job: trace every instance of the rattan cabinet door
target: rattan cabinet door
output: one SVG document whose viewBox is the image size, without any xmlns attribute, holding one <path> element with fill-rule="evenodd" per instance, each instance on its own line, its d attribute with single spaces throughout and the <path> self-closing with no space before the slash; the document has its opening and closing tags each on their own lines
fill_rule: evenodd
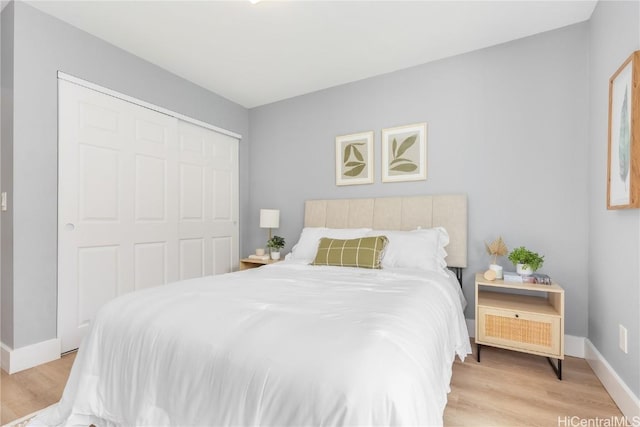
<svg viewBox="0 0 640 427">
<path fill-rule="evenodd" d="M 478 307 L 479 319 L 479 335 L 477 339 L 479 343 L 493 344 L 498 346 L 520 350 L 553 357 L 560 356 L 561 341 L 560 337 L 561 321 L 560 317 L 507 310 L 484 307 Z"/>
</svg>

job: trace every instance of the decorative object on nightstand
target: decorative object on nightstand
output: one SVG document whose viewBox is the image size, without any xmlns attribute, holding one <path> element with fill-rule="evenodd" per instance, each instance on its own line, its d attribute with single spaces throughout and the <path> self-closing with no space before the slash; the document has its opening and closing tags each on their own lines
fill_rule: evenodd
<svg viewBox="0 0 640 427">
<path fill-rule="evenodd" d="M 505 282 L 514 283 L 523 283 L 523 276 L 515 272 L 507 271 L 503 273 L 503 279 Z"/>
<path fill-rule="evenodd" d="M 484 278 L 482 273 L 477 273 L 475 278 L 476 316 L 475 340 L 477 345 L 477 359 L 480 363 L 481 348 L 486 345 L 547 357 L 558 378 L 562 380 L 562 361 L 564 357 L 564 290 L 556 282 L 548 285 L 531 283 L 511 283 L 501 280 L 489 281 Z M 529 291 L 527 295 L 505 291 L 515 289 Z M 552 359 L 557 359 L 557 364 L 553 363 Z"/>
<path fill-rule="evenodd" d="M 282 245 L 278 247 L 270 244 L 273 240 L 272 235 L 272 228 L 279 228 L 279 223 L 280 211 L 276 209 L 260 209 L 260 228 L 268 228 L 269 230 L 267 245 L 268 248 L 280 248 L 284 247 L 284 241 L 281 237 L 275 236 L 279 239 L 282 239 Z M 272 259 L 276 260 L 280 258 L 279 250 L 276 255 L 274 257 L 274 251 L 270 251 L 271 260 Z M 268 260 L 269 256 L 265 255 L 263 250 L 262 255 Z M 256 255 L 258 255 L 258 250 L 256 250 Z"/>
<path fill-rule="evenodd" d="M 491 281 L 496 280 L 496 271 L 491 269 L 488 270 L 483 273 L 483 276 L 486 280 Z"/>
<path fill-rule="evenodd" d="M 501 236 L 500 236 L 490 244 L 485 243 L 486 250 L 489 255 L 492 256 L 492 264 L 490 264 L 489 269 L 494 271 L 496 279 L 503 279 L 503 267 L 497 264 L 497 258 L 500 256 L 504 256 L 508 254 L 508 249 L 506 245 Z"/>
<path fill-rule="evenodd" d="M 280 211 L 275 209 L 260 209 L 260 228 L 269 228 L 269 239 L 273 238 L 272 237 L 272 228 L 279 228 L 279 221 Z"/>
<path fill-rule="evenodd" d="M 530 275 L 541 267 L 544 261 L 544 257 L 521 246 L 515 249 L 509 254 L 508 258 L 516 267 L 516 272 L 521 275 Z"/>
<path fill-rule="evenodd" d="M 280 260 L 280 251 L 285 245 L 285 239 L 280 236 L 274 236 L 267 241 L 267 246 L 270 250 L 271 260 Z"/>
</svg>

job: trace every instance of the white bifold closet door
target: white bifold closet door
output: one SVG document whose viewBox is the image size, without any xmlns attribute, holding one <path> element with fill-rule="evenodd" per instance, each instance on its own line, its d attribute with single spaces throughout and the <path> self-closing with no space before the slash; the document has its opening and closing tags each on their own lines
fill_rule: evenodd
<svg viewBox="0 0 640 427">
<path fill-rule="evenodd" d="M 64 352 L 78 347 L 92 319 L 103 304 L 120 295 L 136 290 L 200 276 L 230 272 L 238 264 L 238 140 L 234 138 L 70 82 L 59 80 L 59 174 L 58 333 Z"/>
</svg>

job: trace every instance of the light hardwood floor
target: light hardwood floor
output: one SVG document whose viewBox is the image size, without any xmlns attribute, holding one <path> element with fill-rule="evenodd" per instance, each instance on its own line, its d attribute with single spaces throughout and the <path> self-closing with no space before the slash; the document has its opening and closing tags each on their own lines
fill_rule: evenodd
<svg viewBox="0 0 640 427">
<path fill-rule="evenodd" d="M 480 364 L 471 356 L 462 363 L 458 360 L 454 363 L 451 390 L 444 416 L 444 425 L 449 426 L 559 426 L 558 418 L 577 416 L 583 419 L 621 417 L 621 413 L 584 359 L 567 357 L 563 365 L 563 381 L 558 381 L 545 358 L 498 349 L 484 347 Z M 1 423 L 6 423 L 48 406 L 59 400 L 75 356 L 73 352 L 54 362 L 11 375 L 2 372 L 0 401 Z M 567 421 L 559 425 L 571 425 Z"/>
<path fill-rule="evenodd" d="M 61 396 L 73 363 L 76 353 L 74 352 L 63 356 L 61 359 L 33 368 L 10 375 L 3 371 L 0 372 L 0 424 L 4 425 L 13 420 L 20 418 L 58 402 Z"/>
<path fill-rule="evenodd" d="M 457 358 L 454 363 L 451 387 L 443 422 L 447 426 L 572 426 L 571 421 L 559 423 L 559 418 L 577 416 L 583 419 L 621 417 L 622 414 L 584 359 L 566 356 L 563 365 L 563 380 L 559 381 L 544 357 L 509 351 L 485 346 L 482 350 L 481 362 L 477 363 L 475 357 L 476 348 L 473 344 L 474 358 L 467 358 L 463 364 Z"/>
</svg>

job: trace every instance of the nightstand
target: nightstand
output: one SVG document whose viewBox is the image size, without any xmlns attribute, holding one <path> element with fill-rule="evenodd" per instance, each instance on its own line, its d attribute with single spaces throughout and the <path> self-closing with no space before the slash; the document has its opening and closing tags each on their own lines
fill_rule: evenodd
<svg viewBox="0 0 640 427">
<path fill-rule="evenodd" d="M 239 270 L 243 270 L 255 268 L 265 265 L 276 263 L 282 260 L 281 259 L 277 260 L 268 259 L 264 260 L 249 258 L 244 258 L 239 261 Z"/>
<path fill-rule="evenodd" d="M 486 345 L 548 357 L 547 358 L 558 378 L 562 380 L 562 361 L 564 357 L 564 289 L 556 283 L 549 285 L 505 282 L 501 280 L 489 281 L 484 278 L 482 273 L 477 273 L 475 278 L 476 318 L 475 340 L 477 345 L 477 359 L 480 363 L 480 354 L 482 346 Z M 509 290 L 518 290 L 529 291 L 527 295 Z M 551 359 L 557 359 L 557 365 L 553 363 Z"/>
</svg>

